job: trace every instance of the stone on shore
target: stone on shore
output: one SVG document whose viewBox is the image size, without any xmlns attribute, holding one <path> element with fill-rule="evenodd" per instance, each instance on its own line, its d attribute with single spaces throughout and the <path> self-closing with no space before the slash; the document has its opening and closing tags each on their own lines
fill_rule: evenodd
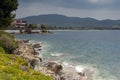
<svg viewBox="0 0 120 80">
<path fill-rule="evenodd" d="M 45 67 L 49 70 L 53 72 L 55 74 L 59 74 L 59 72 L 63 69 L 62 65 L 59 64 L 54 62 L 49 62 L 45 64 Z"/>
<path fill-rule="evenodd" d="M 27 68 L 23 65 L 21 65 L 21 69 L 24 71 L 29 72 Z"/>
</svg>

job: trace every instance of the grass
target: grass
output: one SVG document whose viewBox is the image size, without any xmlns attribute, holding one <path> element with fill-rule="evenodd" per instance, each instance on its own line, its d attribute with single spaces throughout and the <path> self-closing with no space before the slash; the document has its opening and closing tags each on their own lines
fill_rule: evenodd
<svg viewBox="0 0 120 80">
<path fill-rule="evenodd" d="M 2 52 L 0 52 L 0 80 L 53 80 L 52 77 L 48 76 L 47 76 L 44 74 L 40 72 L 36 71 L 33 70 L 29 68 L 27 64 L 29 63 L 25 61 L 22 57 L 11 54 L 6 54 Z M 27 68 L 28 72 L 27 71 L 23 71 L 21 68 L 21 65 L 23 65 Z M 0 51 L 2 51 L 1 48 Z"/>
</svg>

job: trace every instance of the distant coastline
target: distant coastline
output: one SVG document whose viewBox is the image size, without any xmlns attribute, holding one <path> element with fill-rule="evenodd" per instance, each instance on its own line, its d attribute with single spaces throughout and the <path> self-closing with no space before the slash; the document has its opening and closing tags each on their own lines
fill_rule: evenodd
<svg viewBox="0 0 120 80">
<path fill-rule="evenodd" d="M 95 30 L 95 31 L 99 30 L 97 31 L 102 30 L 120 30 L 120 29 L 56 29 L 52 30 L 48 30 L 51 32 L 56 31 L 76 31 L 87 30 L 90 31 L 88 30 L 92 31 Z M 21 34 L 19 30 L 4 30 L 7 32 L 13 34 Z M 32 30 L 33 33 L 41 33 L 40 30 Z"/>
<path fill-rule="evenodd" d="M 107 30 L 105 29 L 111 30 L 112 28 L 112 30 L 116 29 L 120 29 L 120 20 L 104 19 L 106 20 L 98 20 L 93 18 L 85 17 L 87 18 L 74 17 L 70 17 L 62 15 L 56 14 L 44 14 L 46 15 L 31 16 L 25 17 L 20 19 L 23 20 L 27 21 L 28 24 L 34 24 L 38 25 L 39 28 L 39 24 L 43 24 L 47 26 L 48 29 L 79 29 L 81 30 L 86 29 L 84 30 L 88 29 L 92 29 L 105 30 L 103 29 Z"/>
</svg>

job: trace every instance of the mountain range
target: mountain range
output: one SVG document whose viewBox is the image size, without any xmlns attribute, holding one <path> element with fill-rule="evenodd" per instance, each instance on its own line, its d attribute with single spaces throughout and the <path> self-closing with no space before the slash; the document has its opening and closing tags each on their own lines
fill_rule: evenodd
<svg viewBox="0 0 120 80">
<path fill-rule="evenodd" d="M 70 26 L 74 28 L 120 28 L 120 20 L 112 20 L 108 19 L 104 20 L 99 20 L 92 18 L 87 18 L 73 17 L 68 17 L 63 15 L 55 14 L 49 14 L 45 15 L 31 16 L 25 17 L 20 19 L 25 20 L 28 22 L 26 23 L 33 24 L 44 24 L 50 26 L 64 27 L 68 27 Z"/>
</svg>

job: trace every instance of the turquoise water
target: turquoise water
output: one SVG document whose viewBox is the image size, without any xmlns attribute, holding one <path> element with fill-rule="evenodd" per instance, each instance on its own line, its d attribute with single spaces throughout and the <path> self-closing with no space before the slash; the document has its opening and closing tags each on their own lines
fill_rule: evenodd
<svg viewBox="0 0 120 80">
<path fill-rule="evenodd" d="M 46 58 L 53 60 L 70 63 L 76 65 L 82 65 L 88 67 L 92 69 L 95 69 L 94 74 L 94 80 L 120 80 L 120 43 L 120 31 L 118 30 L 104 30 L 100 31 L 88 30 L 84 30 L 82 31 L 52 31 L 55 33 L 51 34 L 27 34 L 15 35 L 17 38 L 22 39 L 29 39 L 34 41 L 38 41 L 42 42 L 47 45 L 45 51 L 43 51 L 43 57 Z M 61 54 L 64 56 L 60 57 L 54 57 L 50 55 L 52 54 Z"/>
</svg>

